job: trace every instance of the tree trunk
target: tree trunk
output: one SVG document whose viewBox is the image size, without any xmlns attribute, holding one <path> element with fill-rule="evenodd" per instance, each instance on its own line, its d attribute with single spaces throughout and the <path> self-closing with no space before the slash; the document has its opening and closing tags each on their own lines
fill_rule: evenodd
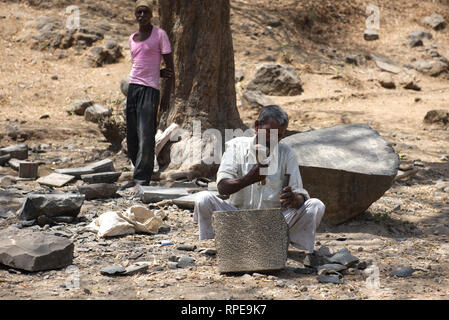
<svg viewBox="0 0 449 320">
<path fill-rule="evenodd" d="M 224 129 L 244 128 L 236 106 L 234 55 L 230 25 L 230 5 L 229 0 L 165 0 L 160 2 L 160 9 L 161 28 L 166 31 L 170 39 L 174 55 L 176 83 L 169 109 L 161 114 L 159 127 L 163 130 L 171 124 L 176 123 L 185 130 L 180 141 L 169 145 L 170 151 L 170 163 L 165 169 L 169 171 L 188 172 L 187 177 L 196 176 L 212 176 L 218 165 L 209 165 L 201 161 L 208 157 L 207 152 L 211 150 L 213 142 L 218 140 L 214 137 L 207 141 L 197 136 L 192 136 L 192 130 L 195 126 L 193 122 L 201 123 L 201 133 L 210 128 L 217 129 L 222 137 L 221 146 L 225 141 Z M 191 150 L 196 148 L 202 152 L 200 157 Z"/>
</svg>

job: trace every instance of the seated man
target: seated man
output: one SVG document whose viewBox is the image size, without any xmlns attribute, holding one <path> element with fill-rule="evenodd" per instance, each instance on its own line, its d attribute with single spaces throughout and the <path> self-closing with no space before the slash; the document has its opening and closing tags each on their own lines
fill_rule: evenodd
<svg viewBox="0 0 449 320">
<path fill-rule="evenodd" d="M 278 106 L 263 106 L 255 125 L 256 133 L 255 137 L 238 137 L 228 141 L 217 174 L 217 187 L 220 195 L 230 195 L 229 202 L 223 200 L 206 191 L 199 193 L 195 205 L 193 218 L 199 225 L 199 240 L 213 238 L 212 215 L 213 211 L 223 211 L 247 209 L 283 208 L 283 214 L 289 227 L 289 238 L 292 245 L 299 249 L 314 252 L 315 232 L 325 212 L 325 205 L 319 199 L 310 199 L 309 194 L 303 187 L 295 152 L 287 144 L 277 143 L 281 139 L 288 125 L 288 114 Z M 267 168 L 267 163 L 260 159 L 258 151 L 262 149 L 268 150 L 266 154 L 274 156 L 271 168 Z M 285 175 L 289 175 L 288 186 L 281 188 Z M 273 129 L 277 130 L 277 137 L 269 136 Z M 270 150 L 270 141 L 276 142 Z"/>
</svg>

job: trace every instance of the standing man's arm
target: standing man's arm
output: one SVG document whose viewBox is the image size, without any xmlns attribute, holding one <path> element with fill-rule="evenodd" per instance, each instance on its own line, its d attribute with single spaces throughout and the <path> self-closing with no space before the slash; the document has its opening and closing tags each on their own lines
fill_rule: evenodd
<svg viewBox="0 0 449 320">
<path fill-rule="evenodd" d="M 174 66 L 173 55 L 174 54 L 170 53 L 168 54 L 164 54 L 162 55 L 166 66 L 166 69 L 162 70 L 161 75 L 165 78 L 167 79 L 164 88 L 162 95 L 161 104 L 161 111 L 167 110 L 169 106 L 171 93 L 175 83 L 174 70 Z"/>
</svg>

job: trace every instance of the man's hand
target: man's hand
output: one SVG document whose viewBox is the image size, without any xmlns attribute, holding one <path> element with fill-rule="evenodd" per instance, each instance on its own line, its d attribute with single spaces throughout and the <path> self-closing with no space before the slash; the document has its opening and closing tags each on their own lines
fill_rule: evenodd
<svg viewBox="0 0 449 320">
<path fill-rule="evenodd" d="M 282 191 L 280 195 L 280 200 L 282 208 L 290 208 L 299 209 L 303 204 L 305 200 L 303 195 L 299 194 L 293 193 L 290 186 L 282 189 Z"/>
<path fill-rule="evenodd" d="M 269 166 L 267 165 L 263 165 L 259 163 L 256 163 L 252 168 L 243 178 L 247 185 L 250 185 L 266 179 L 267 176 L 265 175 L 261 175 L 260 170 L 260 168 L 264 168 Z"/>
<path fill-rule="evenodd" d="M 171 69 L 167 68 L 160 70 L 160 76 L 161 78 L 165 78 L 169 79 L 173 77 L 173 71 Z"/>
</svg>

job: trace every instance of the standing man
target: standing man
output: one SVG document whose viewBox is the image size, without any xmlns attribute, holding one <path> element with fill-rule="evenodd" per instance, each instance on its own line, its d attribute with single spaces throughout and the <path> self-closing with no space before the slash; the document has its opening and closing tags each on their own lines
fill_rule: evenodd
<svg viewBox="0 0 449 320">
<path fill-rule="evenodd" d="M 294 247 L 311 252 L 314 252 L 315 233 L 325 212 L 325 205 L 318 199 L 311 198 L 303 186 L 296 154 L 288 145 L 279 142 L 282 138 L 288 126 L 288 114 L 278 106 L 273 105 L 263 107 L 255 124 L 256 135 L 252 137 L 238 137 L 228 141 L 217 174 L 217 186 L 220 195 L 230 195 L 230 201 L 226 202 L 207 191 L 203 191 L 197 195 L 194 211 L 194 222 L 198 222 L 200 240 L 213 238 L 212 215 L 214 211 L 228 211 L 240 209 L 250 209 L 283 208 L 282 212 L 289 227 L 289 236 L 290 242 Z M 271 171 L 265 162 L 260 160 L 257 152 L 262 149 L 270 150 L 264 154 L 272 155 L 270 161 Z M 272 130 L 277 130 L 277 135 L 272 136 Z M 286 176 L 286 186 L 282 184 Z"/>
<path fill-rule="evenodd" d="M 153 8 L 149 0 L 137 0 L 135 8 L 135 15 L 140 29 L 129 37 L 129 45 L 133 64 L 130 77 L 126 108 L 127 138 L 128 153 L 135 168 L 132 182 L 125 187 L 149 184 L 154 168 L 154 158 L 155 138 L 157 126 L 157 116 L 160 94 L 160 77 L 168 78 L 161 100 L 161 111 L 166 110 L 169 105 L 170 96 L 174 81 L 174 65 L 170 42 L 165 31 L 152 25 L 151 20 L 153 16 L 152 12 Z M 167 69 L 160 70 L 162 56 Z"/>
</svg>

